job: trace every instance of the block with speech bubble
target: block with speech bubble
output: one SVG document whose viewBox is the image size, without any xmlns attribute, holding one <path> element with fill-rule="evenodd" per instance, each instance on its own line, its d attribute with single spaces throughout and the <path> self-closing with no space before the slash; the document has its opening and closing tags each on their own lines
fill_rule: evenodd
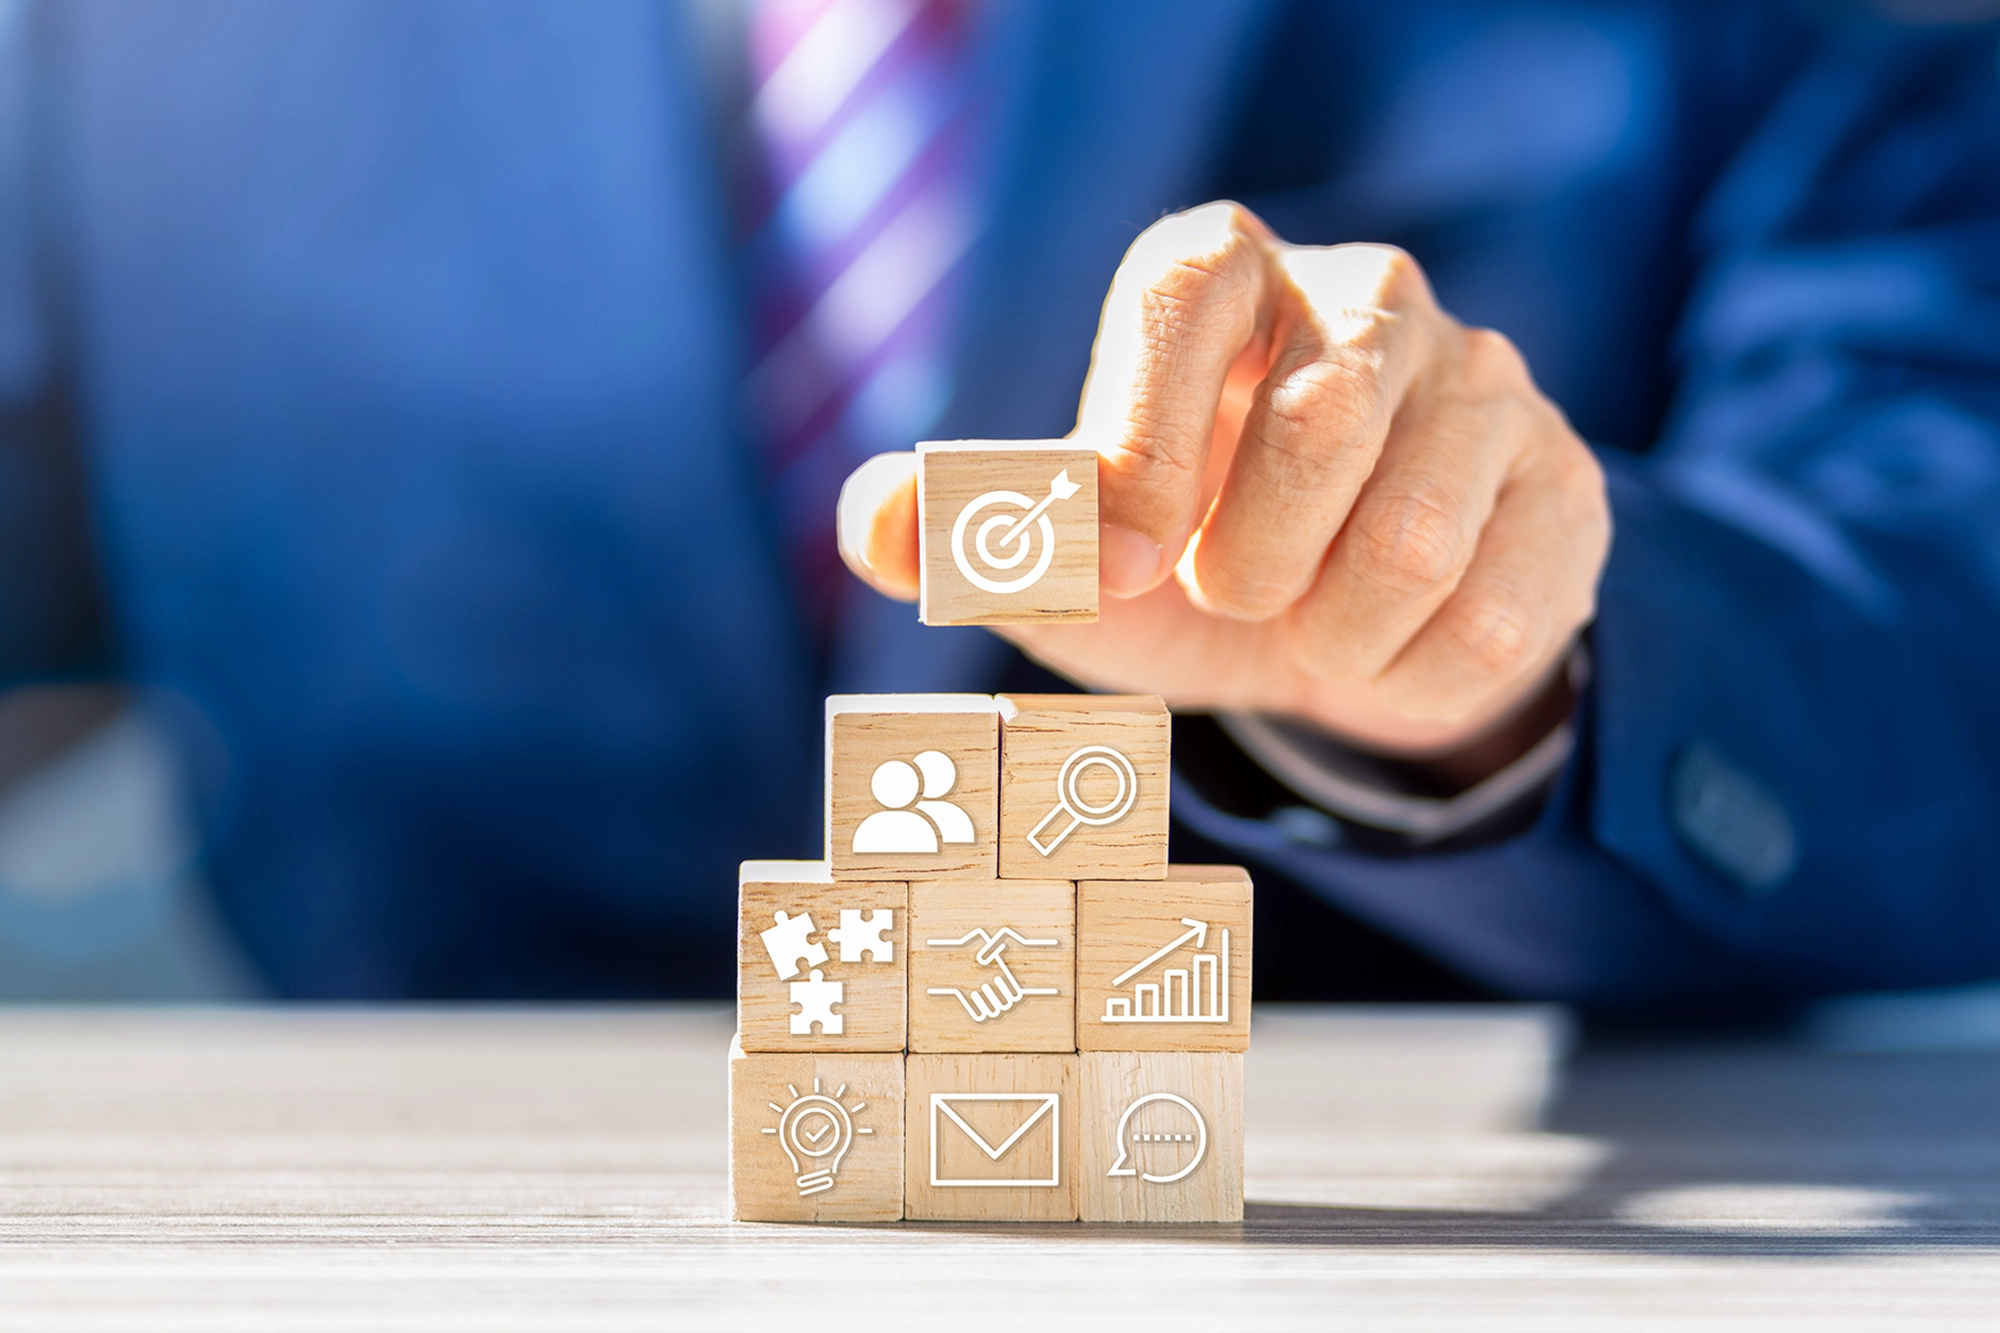
<svg viewBox="0 0 2000 1333">
<path fill-rule="evenodd" d="M 1098 504 L 1096 452 L 1065 441 L 955 441 L 922 443 L 917 446 L 920 567 L 920 617 L 926 625 L 989 625 L 1018 623 L 1095 621 L 1098 617 Z"/>
<path fill-rule="evenodd" d="M 1080 1216 L 1086 1222 L 1232 1222 L 1243 1217 L 1243 1055 L 1229 1052 L 1091 1052 L 1080 1055 L 1079 1146 Z"/>
</svg>

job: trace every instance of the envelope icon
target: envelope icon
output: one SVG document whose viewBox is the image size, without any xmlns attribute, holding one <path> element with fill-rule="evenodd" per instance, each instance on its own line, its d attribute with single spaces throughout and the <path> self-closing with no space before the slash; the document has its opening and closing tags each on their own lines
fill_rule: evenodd
<svg viewBox="0 0 2000 1333">
<path fill-rule="evenodd" d="M 1060 1181 L 1059 1093 L 933 1093 L 930 1097 L 930 1185 L 937 1187 L 1056 1187 Z"/>
</svg>

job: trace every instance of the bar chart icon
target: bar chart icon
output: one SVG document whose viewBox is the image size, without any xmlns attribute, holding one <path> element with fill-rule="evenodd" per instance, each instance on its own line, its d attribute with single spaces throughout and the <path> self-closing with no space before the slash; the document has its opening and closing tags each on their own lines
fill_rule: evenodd
<svg viewBox="0 0 2000 1333">
<path fill-rule="evenodd" d="M 1217 952 L 1204 952 L 1210 928 L 1208 922 L 1182 918 L 1186 931 L 1112 980 L 1110 986 L 1116 990 L 1157 964 L 1169 961 L 1186 946 L 1192 950 L 1187 967 L 1162 967 L 1152 975 L 1155 979 L 1133 983 L 1130 994 L 1107 996 L 1103 1023 L 1229 1023 L 1229 930 L 1220 928 Z"/>
</svg>

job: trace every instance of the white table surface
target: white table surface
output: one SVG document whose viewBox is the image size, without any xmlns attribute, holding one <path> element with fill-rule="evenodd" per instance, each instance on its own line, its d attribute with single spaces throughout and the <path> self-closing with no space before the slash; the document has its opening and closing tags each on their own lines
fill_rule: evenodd
<svg viewBox="0 0 2000 1333">
<path fill-rule="evenodd" d="M 788 1227 L 725 1222 L 725 1011 L 710 1007 L 607 1011 L 0 1010 L 0 1330 L 170 1330 L 849 1329 L 1395 1329 L 1912 1328 L 2000 1326 L 2000 1055 L 1826 1055 L 1772 1042 L 1588 1048 L 1565 1059 L 1561 1016 L 1541 1010 L 1259 1010 L 1248 1074 L 1247 1220 L 1241 1227 Z"/>
</svg>

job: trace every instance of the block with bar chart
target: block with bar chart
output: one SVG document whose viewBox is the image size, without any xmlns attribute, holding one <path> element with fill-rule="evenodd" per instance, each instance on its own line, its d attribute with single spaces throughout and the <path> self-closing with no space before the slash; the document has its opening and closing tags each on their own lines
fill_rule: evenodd
<svg viewBox="0 0 2000 1333">
<path fill-rule="evenodd" d="M 1161 881 L 1081 881 L 1078 886 L 1077 1045 L 1083 1051 L 1242 1051 L 1248 1046 L 1252 891 L 1248 873 L 1237 867 L 1173 865 Z"/>
</svg>

